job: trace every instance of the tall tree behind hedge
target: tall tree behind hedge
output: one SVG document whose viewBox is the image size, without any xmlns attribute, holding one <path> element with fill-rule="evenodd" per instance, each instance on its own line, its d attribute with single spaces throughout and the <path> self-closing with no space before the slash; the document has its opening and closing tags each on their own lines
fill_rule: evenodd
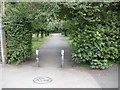
<svg viewBox="0 0 120 90">
<path fill-rule="evenodd" d="M 118 36 L 119 32 L 118 7 L 118 3 L 81 3 L 78 2 L 74 3 L 61 3 L 59 4 L 60 8 L 60 10 L 58 13 L 60 18 L 66 21 L 67 20 L 70 22 L 67 24 L 71 24 L 72 25 L 67 25 L 69 35 L 73 42 L 72 43 L 73 54 L 72 55 L 73 61 L 77 62 L 75 63 L 89 62 L 92 66 L 92 68 L 99 68 L 103 69 L 107 67 L 107 61 L 109 61 L 111 60 L 116 62 L 119 61 L 118 56 Z M 63 24 L 64 27 L 62 28 L 66 28 L 65 24 Z"/>
<path fill-rule="evenodd" d="M 44 32 L 46 36 L 49 35 L 49 31 L 53 30 L 54 28 L 53 22 L 55 18 L 54 10 L 55 12 L 57 8 L 58 8 L 56 3 L 51 3 L 43 2 L 39 3 L 33 2 L 30 3 L 26 2 L 8 2 L 10 3 L 5 3 L 5 15 L 3 20 L 4 24 L 4 29 L 6 33 L 6 39 L 7 55 L 8 59 L 7 63 L 11 63 L 15 62 L 19 63 L 26 59 L 26 58 L 30 57 L 32 53 L 31 49 L 32 43 L 32 34 L 35 33 L 36 33 L 38 36 L 40 31 Z"/>
</svg>

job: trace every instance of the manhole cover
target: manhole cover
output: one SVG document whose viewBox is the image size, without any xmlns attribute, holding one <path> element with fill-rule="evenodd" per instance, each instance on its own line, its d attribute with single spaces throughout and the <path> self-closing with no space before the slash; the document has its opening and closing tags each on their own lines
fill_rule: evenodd
<svg viewBox="0 0 120 90">
<path fill-rule="evenodd" d="M 52 79 L 49 77 L 42 76 L 40 77 L 34 78 L 33 82 L 39 84 L 46 84 L 52 82 Z"/>
</svg>

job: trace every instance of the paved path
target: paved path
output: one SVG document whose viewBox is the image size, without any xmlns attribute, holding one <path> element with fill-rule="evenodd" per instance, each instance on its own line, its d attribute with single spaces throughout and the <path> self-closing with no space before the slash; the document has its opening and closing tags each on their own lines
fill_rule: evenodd
<svg viewBox="0 0 120 90">
<path fill-rule="evenodd" d="M 78 70 L 75 68 L 66 69 L 58 68 L 41 68 L 29 66 L 29 64 L 27 64 L 25 65 L 15 66 L 5 65 L 3 71 L 3 73 L 4 77 L 3 75 L 2 86 L 4 88 L 100 88 L 99 84 L 96 81 L 91 75 L 92 74 L 88 74 L 90 73 L 85 71 L 87 70 L 82 69 L 82 68 Z M 52 78 L 52 82 L 47 84 L 37 84 L 33 82 L 33 79 L 37 77 L 39 77 L 40 76 L 46 76 Z"/>
<path fill-rule="evenodd" d="M 48 40 L 48 41 L 39 48 L 40 52 L 40 67 L 38 67 L 36 66 L 36 62 L 32 60 L 26 62 L 22 64 L 17 66 L 15 65 L 4 65 L 3 68 L 2 73 L 3 77 L 2 82 L 2 87 L 5 88 L 102 88 L 109 87 L 110 84 L 112 88 L 117 87 L 117 82 L 115 77 L 117 77 L 116 68 L 114 68 L 110 70 L 101 71 L 95 70 L 94 71 L 87 68 L 76 67 L 72 67 L 71 56 L 71 52 L 69 48 L 69 46 L 61 36 L 60 34 L 53 34 Z M 47 84 L 37 84 L 33 82 L 33 79 L 40 76 L 46 76 L 52 78 L 52 82 Z M 60 68 L 60 62 L 61 58 L 60 55 L 60 51 L 63 47 L 65 50 L 65 64 L 64 68 Z M 111 73 L 113 72 L 114 74 Z M 113 82 L 111 81 L 114 80 Z M 110 74 L 112 75 L 109 75 Z"/>
<path fill-rule="evenodd" d="M 118 86 L 118 66 L 116 65 L 113 66 L 108 68 L 109 69 L 103 70 L 89 70 L 89 71 L 92 76 L 102 88 L 117 88 Z"/>
<path fill-rule="evenodd" d="M 41 46 L 39 50 L 40 50 L 40 67 L 36 67 L 35 65 L 37 64 L 35 62 L 31 61 L 26 64 L 21 65 L 17 66 L 15 66 L 5 65 L 3 68 L 3 76 L 4 74 L 3 81 L 3 87 L 6 88 L 14 88 L 12 87 L 21 88 L 19 87 L 24 88 L 98 88 L 100 87 L 93 77 L 87 72 L 81 69 L 82 70 L 78 70 L 71 68 L 72 66 L 71 57 L 71 53 L 69 47 L 69 45 L 65 42 L 64 38 L 62 38 L 60 34 L 52 34 L 52 35 L 45 44 Z M 51 83 L 47 84 L 42 84 L 44 85 L 38 84 L 33 83 L 33 79 L 39 76 L 46 76 L 52 78 L 53 81 Z M 60 68 L 60 62 L 61 60 L 60 51 L 63 47 L 65 50 L 65 64 L 64 68 Z"/>
<path fill-rule="evenodd" d="M 68 68 L 72 66 L 71 53 L 71 51 L 68 44 L 66 43 L 64 39 L 61 35 L 62 34 L 52 34 L 52 35 L 45 44 L 41 46 L 39 50 L 40 52 L 39 56 L 40 60 L 40 66 L 43 67 L 55 67 L 53 68 L 60 67 L 61 65 L 61 52 L 60 54 L 62 48 L 63 49 L 65 50 L 65 58 L 64 62 L 65 60 L 64 67 L 64 68 Z"/>
</svg>

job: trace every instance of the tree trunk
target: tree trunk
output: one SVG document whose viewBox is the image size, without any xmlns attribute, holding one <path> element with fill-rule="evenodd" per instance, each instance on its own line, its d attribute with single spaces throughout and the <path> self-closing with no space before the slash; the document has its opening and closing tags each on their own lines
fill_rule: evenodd
<svg viewBox="0 0 120 90">
<path fill-rule="evenodd" d="M 48 37 L 50 33 L 48 30 Z"/>
<path fill-rule="evenodd" d="M 40 40 L 39 39 L 39 32 L 37 32 L 36 37 L 36 41 Z"/>
<path fill-rule="evenodd" d="M 67 30 L 64 31 L 65 36 L 67 36 Z"/>
<path fill-rule="evenodd" d="M 47 31 L 45 31 L 45 36 L 47 36 Z"/>
<path fill-rule="evenodd" d="M 42 30 L 41 33 L 41 38 L 44 38 L 44 34 Z"/>
</svg>

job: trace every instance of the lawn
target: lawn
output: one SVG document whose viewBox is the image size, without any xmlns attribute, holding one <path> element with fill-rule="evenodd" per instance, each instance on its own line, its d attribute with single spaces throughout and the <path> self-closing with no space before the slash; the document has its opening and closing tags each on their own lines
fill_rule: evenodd
<svg viewBox="0 0 120 90">
<path fill-rule="evenodd" d="M 34 33 L 32 36 L 32 52 L 35 53 L 36 49 L 40 47 L 40 46 L 44 44 L 44 43 L 48 38 L 50 36 L 42 38 L 40 36 L 38 40 L 36 40 L 36 37 Z"/>
<path fill-rule="evenodd" d="M 70 40 L 70 38 L 66 36 L 62 35 L 63 37 L 69 45 L 70 47 L 71 49 L 72 47 L 72 40 Z"/>
</svg>

